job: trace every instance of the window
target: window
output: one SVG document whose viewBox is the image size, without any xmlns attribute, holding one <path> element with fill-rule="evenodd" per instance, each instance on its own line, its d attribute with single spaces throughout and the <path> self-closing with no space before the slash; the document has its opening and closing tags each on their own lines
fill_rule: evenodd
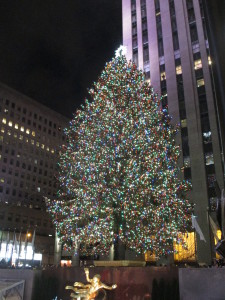
<svg viewBox="0 0 225 300">
<path fill-rule="evenodd" d="M 214 164 L 214 160 L 213 153 L 205 153 L 205 161 L 206 165 L 210 165 Z"/>
<path fill-rule="evenodd" d="M 137 51 L 133 51 L 133 60 L 136 65 L 138 65 L 138 52 Z"/>
<path fill-rule="evenodd" d="M 179 48 L 179 43 L 178 36 L 177 32 L 174 32 L 173 35 L 173 41 L 174 51 L 178 50 Z"/>
<path fill-rule="evenodd" d="M 5 124 L 6 124 L 6 118 L 3 118 L 2 123 Z"/>
<path fill-rule="evenodd" d="M 166 75 L 165 71 L 163 72 L 161 72 L 160 77 L 161 81 L 167 80 L 166 79 Z"/>
<path fill-rule="evenodd" d="M 12 221 L 13 218 L 13 214 L 12 213 L 8 213 L 8 221 Z"/>
<path fill-rule="evenodd" d="M 143 57 L 144 63 L 149 61 L 149 51 L 148 46 L 147 46 L 143 48 Z"/>
<path fill-rule="evenodd" d="M 132 42 L 132 46 L 133 48 L 137 48 L 138 44 L 137 40 L 137 36 L 135 36 L 134 38 L 133 36 Z"/>
<path fill-rule="evenodd" d="M 163 42 L 162 38 L 158 40 L 158 47 L 159 57 L 164 56 Z"/>
<path fill-rule="evenodd" d="M 209 55 L 208 57 L 208 64 L 211 65 L 212 65 L 211 57 Z"/>
<path fill-rule="evenodd" d="M 198 37 L 196 24 L 195 23 L 190 25 L 190 29 L 191 41 L 192 43 L 198 41 Z"/>
<path fill-rule="evenodd" d="M 202 63 L 201 59 L 197 59 L 199 60 L 195 60 L 194 63 L 194 69 L 196 70 L 202 68 Z"/>
<path fill-rule="evenodd" d="M 173 16 L 175 15 L 175 10 L 174 1 L 172 0 L 173 1 L 170 0 L 169 3 L 170 11 L 170 15 Z"/>
<path fill-rule="evenodd" d="M 182 74 L 182 69 L 181 65 L 180 65 L 176 67 L 176 74 L 178 75 Z"/>
<path fill-rule="evenodd" d="M 23 224 L 27 224 L 28 220 L 28 217 L 27 216 L 23 216 L 23 222 L 22 220 Z"/>
<path fill-rule="evenodd" d="M 133 24 L 132 29 L 132 34 L 133 36 L 137 35 L 137 28 L 136 24 L 137 23 Z"/>
<path fill-rule="evenodd" d="M 202 79 L 198 79 L 197 82 L 197 87 L 200 87 L 205 85 L 203 77 Z"/>
<path fill-rule="evenodd" d="M 148 35 L 147 31 L 144 31 L 143 34 L 143 44 L 147 43 L 148 41 Z"/>
<path fill-rule="evenodd" d="M 131 9 L 132 11 L 136 10 L 136 0 L 131 0 Z"/>
<path fill-rule="evenodd" d="M 147 29 L 147 21 L 145 18 L 142 23 L 142 31 L 146 31 Z"/>
<path fill-rule="evenodd" d="M 20 215 L 16 215 L 15 218 L 15 222 L 20 222 Z"/>
<path fill-rule="evenodd" d="M 187 127 L 187 121 L 188 120 L 184 119 L 182 120 L 181 121 L 181 126 L 182 128 Z"/>
</svg>

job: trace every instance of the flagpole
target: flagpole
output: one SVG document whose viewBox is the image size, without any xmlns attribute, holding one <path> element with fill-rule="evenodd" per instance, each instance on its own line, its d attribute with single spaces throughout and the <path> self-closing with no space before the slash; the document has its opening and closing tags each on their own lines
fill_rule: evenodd
<svg viewBox="0 0 225 300">
<path fill-rule="evenodd" d="M 3 231 L 1 231 L 1 235 L 0 246 L 0 252 L 1 254 L 2 243 Z"/>
<path fill-rule="evenodd" d="M 27 244 L 28 234 L 28 230 L 26 231 L 25 242 L 24 248 L 25 256 L 25 266 L 26 268 L 26 264 L 27 250 Z"/>
<path fill-rule="evenodd" d="M 9 241 L 9 232 L 8 230 L 7 237 L 6 244 L 5 257 L 5 261 L 7 258 L 7 253 Z"/>
<path fill-rule="evenodd" d="M 35 242 L 36 228 L 34 228 L 34 230 L 32 240 L 32 266 L 34 264 L 34 260 L 35 248 L 34 244 Z"/>
<path fill-rule="evenodd" d="M 19 249 L 17 259 L 17 265 L 18 265 L 20 261 L 21 247 L 21 231 L 20 229 L 19 240 Z"/>
<path fill-rule="evenodd" d="M 12 265 L 12 259 L 14 247 L 15 241 L 15 231 L 14 229 L 13 240 L 11 252 L 10 259 L 10 265 Z"/>
</svg>

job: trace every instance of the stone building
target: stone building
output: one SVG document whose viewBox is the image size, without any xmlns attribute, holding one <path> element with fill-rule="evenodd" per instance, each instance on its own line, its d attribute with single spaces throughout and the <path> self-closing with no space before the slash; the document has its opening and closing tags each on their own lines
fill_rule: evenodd
<svg viewBox="0 0 225 300">
<path fill-rule="evenodd" d="M 196 233 L 196 258 L 199 263 L 211 264 L 212 259 L 215 255 L 214 249 L 214 240 L 210 228 L 208 214 L 214 215 L 217 198 L 215 187 L 215 179 L 222 190 L 224 183 L 221 142 L 221 129 L 218 125 L 221 120 L 218 117 L 218 99 L 216 87 L 213 78 L 213 67 L 214 62 L 211 56 L 211 46 L 208 38 L 209 30 L 209 20 L 205 12 L 205 0 L 122 0 L 123 18 L 123 43 L 127 48 L 127 58 L 132 60 L 145 72 L 147 77 L 156 92 L 162 96 L 162 108 L 167 109 L 172 118 L 172 122 L 181 124 L 181 129 L 176 141 L 182 148 L 181 163 L 184 178 L 192 181 L 191 201 L 195 204 L 194 211 L 197 221 L 203 233 L 205 241 L 200 239 Z"/>
<path fill-rule="evenodd" d="M 57 168 L 58 154 L 59 148 L 64 142 L 63 130 L 68 124 L 67 118 L 39 103 L 0 83 L 0 188 L 0 243 L 7 242 L 8 240 L 8 244 L 14 244 L 14 232 L 17 233 L 17 243 L 21 232 L 22 242 L 32 243 L 34 229 L 35 231 L 35 248 L 37 252 L 42 254 L 42 262 L 45 264 L 52 264 L 54 257 L 54 240 L 55 230 L 51 221 L 49 215 L 46 211 L 44 197 L 53 198 L 57 191 L 57 183 L 55 179 Z"/>
</svg>

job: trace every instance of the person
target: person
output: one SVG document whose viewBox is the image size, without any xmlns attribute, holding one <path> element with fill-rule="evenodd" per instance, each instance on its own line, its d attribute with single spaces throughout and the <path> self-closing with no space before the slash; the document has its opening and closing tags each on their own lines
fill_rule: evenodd
<svg viewBox="0 0 225 300">
<path fill-rule="evenodd" d="M 70 289 L 74 291 L 76 293 L 71 293 L 71 295 L 69 295 L 73 298 L 82 297 L 87 300 L 92 300 L 96 298 L 98 294 L 99 290 L 104 289 L 108 290 L 112 290 L 116 288 L 118 286 L 115 284 L 111 286 L 108 286 L 105 284 L 101 282 L 101 277 L 99 274 L 93 275 L 95 276 L 91 279 L 90 280 L 89 274 L 89 270 L 88 268 L 84 268 L 85 273 L 88 284 L 84 284 L 80 282 L 75 282 L 73 286 L 66 286 L 66 289 Z"/>
</svg>

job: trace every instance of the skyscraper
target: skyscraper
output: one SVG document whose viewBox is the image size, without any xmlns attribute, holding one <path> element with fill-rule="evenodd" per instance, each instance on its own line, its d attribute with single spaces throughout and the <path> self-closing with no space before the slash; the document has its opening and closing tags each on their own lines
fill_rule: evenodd
<svg viewBox="0 0 225 300">
<path fill-rule="evenodd" d="M 205 17 L 203 0 L 122 0 L 123 16 L 123 43 L 127 48 L 127 58 L 132 60 L 146 73 L 146 77 L 150 82 L 155 91 L 162 96 L 162 108 L 168 110 L 174 123 L 180 123 L 181 129 L 176 141 L 182 148 L 181 163 L 184 178 L 192 181 L 192 191 L 189 199 L 195 204 L 194 211 L 197 221 L 203 233 L 205 240 L 201 240 L 197 233 L 196 254 L 197 262 L 210 264 L 213 256 L 213 237 L 211 233 L 208 218 L 209 213 L 213 215 L 216 203 L 215 179 L 222 190 L 223 186 L 223 173 L 220 126 L 218 126 L 218 106 L 216 101 L 215 88 L 212 73 L 212 66 L 213 62 L 211 58 L 207 27 L 207 21 Z"/>
<path fill-rule="evenodd" d="M 1 240 L 7 237 L 7 233 L 11 232 L 9 238 L 13 240 L 13 232 L 15 232 L 23 234 L 23 241 L 26 239 L 25 234 L 29 232 L 32 233 L 36 230 L 36 251 L 43 254 L 42 263 L 47 264 L 53 263 L 54 255 L 54 237 L 55 230 L 49 215 L 46 211 L 44 197 L 54 198 L 57 191 L 57 183 L 55 177 L 57 169 L 58 153 L 60 147 L 64 142 L 64 138 L 63 129 L 68 125 L 68 119 L 58 113 L 1 83 L 0 84 L 0 232 Z M 4 249 L 0 254 L 0 261 L 5 256 Z"/>
</svg>

